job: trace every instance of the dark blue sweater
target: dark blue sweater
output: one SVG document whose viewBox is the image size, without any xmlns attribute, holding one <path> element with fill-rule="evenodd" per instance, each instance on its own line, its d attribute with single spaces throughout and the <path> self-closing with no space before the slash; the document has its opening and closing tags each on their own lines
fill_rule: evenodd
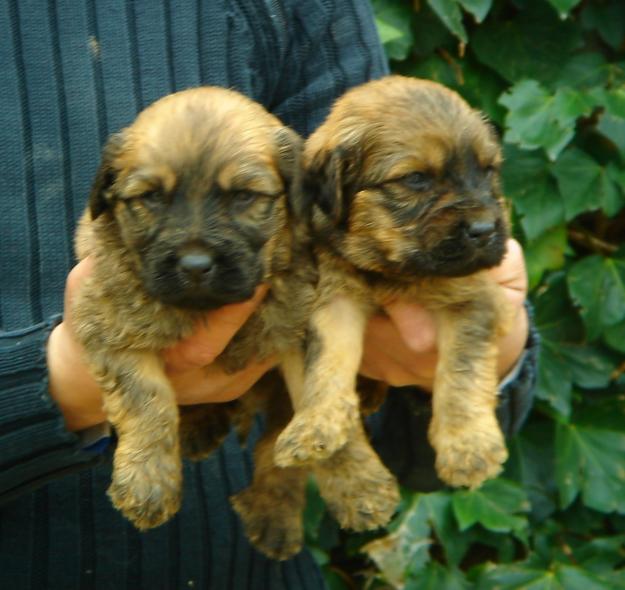
<svg viewBox="0 0 625 590">
<path fill-rule="evenodd" d="M 285 563 L 270 562 L 251 548 L 226 498 L 248 484 L 251 470 L 250 455 L 230 439 L 210 460 L 185 466 L 184 504 L 178 516 L 166 525 L 142 535 L 111 507 L 105 492 L 111 478 L 108 458 L 81 450 L 79 437 L 65 430 L 62 417 L 47 393 L 45 338 L 62 310 L 64 280 L 74 261 L 71 240 L 77 218 L 82 211 L 106 136 L 130 123 L 142 108 L 169 92 L 204 84 L 230 86 L 263 103 L 287 124 L 306 136 L 322 121 L 332 101 L 348 87 L 384 73 L 386 68 L 367 2 L 359 0 L 1 0 L 0 5 L 0 343 L 0 494 L 4 501 L 0 518 L 0 587 L 8 590 L 35 589 L 109 588 L 117 590 L 197 588 L 232 589 L 322 589 L 323 579 L 307 551 Z"/>
<path fill-rule="evenodd" d="M 282 564 L 267 560 L 250 546 L 226 498 L 249 484 L 252 457 L 231 438 L 208 461 L 185 465 L 183 507 L 168 524 L 147 533 L 139 533 L 112 508 L 105 491 L 110 481 L 110 456 L 83 450 L 80 436 L 66 431 L 62 417 L 48 393 L 45 347 L 50 328 L 61 318 L 65 278 L 74 261 L 72 239 L 76 220 L 82 211 L 106 136 L 126 126 L 144 106 L 173 91 L 205 83 L 233 87 L 261 102 L 305 137 L 321 122 L 333 100 L 347 88 L 387 72 L 367 0 L 0 0 L 0 385 L 0 588 L 9 590 L 148 589 L 208 588 L 218 590 L 305 590 L 325 587 L 319 571 L 307 551 Z M 376 442 L 384 458 L 406 482 L 423 488 L 434 485 L 431 456 L 423 453 L 430 404 L 413 393 L 394 395 L 378 417 Z M 500 416 L 506 433 L 516 430 L 527 412 L 535 372 L 532 348 L 516 380 L 503 390 Z"/>
</svg>

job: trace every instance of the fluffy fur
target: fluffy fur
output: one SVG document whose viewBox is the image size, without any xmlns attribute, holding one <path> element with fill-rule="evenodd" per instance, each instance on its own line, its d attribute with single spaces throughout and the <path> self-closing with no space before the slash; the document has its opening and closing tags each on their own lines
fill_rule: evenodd
<svg viewBox="0 0 625 590">
<path fill-rule="evenodd" d="M 307 141 L 304 154 L 305 188 L 308 195 L 320 278 L 318 294 L 310 324 L 303 388 L 294 388 L 296 415 L 277 441 L 274 455 L 279 466 L 325 464 L 350 449 L 355 438 L 362 440 L 355 383 L 367 318 L 396 297 L 420 303 L 433 312 L 437 324 L 439 358 L 432 397 L 433 417 L 428 434 L 435 451 L 438 475 L 450 485 L 475 487 L 499 472 L 508 452 L 494 412 L 497 401 L 497 337 L 506 332 L 510 310 L 502 291 L 483 270 L 498 264 L 503 257 L 508 226 L 499 182 L 500 148 L 490 125 L 455 93 L 433 82 L 393 76 L 352 89 L 337 101 L 326 121 Z M 349 499 L 348 506 L 369 501 L 369 489 L 362 487 L 359 495 Z"/>
<path fill-rule="evenodd" d="M 133 124 L 108 140 L 90 197 L 90 204 L 79 225 L 76 240 L 77 255 L 95 257 L 94 272 L 80 288 L 73 311 L 73 327 L 86 352 L 87 361 L 103 391 L 105 411 L 118 436 L 109 494 L 115 506 L 140 529 L 158 526 L 179 509 L 181 486 L 181 451 L 193 457 L 204 456 L 228 432 L 231 421 L 245 415 L 245 402 L 178 408 L 158 352 L 190 334 L 206 310 L 250 298 L 261 281 L 270 284 L 270 293 L 217 360 L 228 372 L 240 369 L 253 358 L 262 359 L 298 347 L 304 336 L 316 278 L 297 235 L 300 138 L 259 105 L 237 93 L 219 88 L 205 87 L 180 92 L 161 99 L 142 112 Z M 250 403 L 262 396 L 249 396 Z"/>
</svg>

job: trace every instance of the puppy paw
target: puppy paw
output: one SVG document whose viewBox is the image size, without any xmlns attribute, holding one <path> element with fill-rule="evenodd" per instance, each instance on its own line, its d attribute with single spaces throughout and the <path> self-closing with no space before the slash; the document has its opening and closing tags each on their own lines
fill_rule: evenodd
<svg viewBox="0 0 625 590">
<path fill-rule="evenodd" d="M 108 490 L 108 494 L 116 508 L 139 529 L 143 530 L 159 526 L 168 520 L 179 510 L 181 501 L 181 465 L 178 457 L 160 455 L 149 457 L 144 461 L 129 462 L 123 466 L 115 466 L 112 483 Z"/>
<path fill-rule="evenodd" d="M 500 473 L 508 455 L 504 439 L 501 430 L 497 427 L 486 431 L 467 430 L 441 431 L 432 438 L 433 445 L 436 451 L 436 470 L 441 480 L 454 487 L 465 486 L 471 488 L 477 488 L 485 481 L 496 476 Z"/>
<path fill-rule="evenodd" d="M 353 407 L 343 412 L 336 412 L 334 408 L 326 408 L 317 406 L 312 410 L 308 410 L 297 413 L 278 438 L 274 450 L 274 458 L 276 465 L 283 468 L 314 463 L 328 458 L 345 445 L 351 432 L 358 420 L 357 407 Z"/>
<path fill-rule="evenodd" d="M 387 524 L 395 512 L 400 500 L 400 494 L 398 485 L 392 474 L 378 460 L 374 466 L 371 462 L 352 468 L 342 469 L 339 464 L 333 466 L 331 470 L 323 474 L 316 472 L 320 493 L 325 501 L 328 508 L 343 529 L 350 529 L 356 531 L 373 530 Z"/>
<path fill-rule="evenodd" d="M 250 541 L 261 553 L 274 560 L 287 560 L 301 551 L 303 542 L 303 530 L 301 509 L 299 505 L 295 505 L 279 493 L 273 494 L 266 489 L 264 493 L 260 493 L 251 487 L 238 493 L 230 498 L 231 504 L 241 519 L 247 537 Z"/>
</svg>

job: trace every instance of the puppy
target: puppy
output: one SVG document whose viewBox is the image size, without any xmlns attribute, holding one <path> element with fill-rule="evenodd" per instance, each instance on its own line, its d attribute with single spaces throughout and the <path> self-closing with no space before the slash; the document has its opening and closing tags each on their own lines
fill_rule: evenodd
<svg viewBox="0 0 625 590">
<path fill-rule="evenodd" d="M 305 192 L 309 195 L 319 274 L 318 296 L 310 322 L 302 388 L 293 388 L 295 416 L 276 441 L 275 460 L 282 467 L 305 464 L 322 466 L 331 461 L 340 473 L 340 456 L 352 447 L 354 438 L 362 439 L 355 382 L 367 318 L 393 299 L 419 302 L 434 314 L 438 331 L 438 361 L 432 398 L 433 414 L 428 436 L 436 452 L 436 466 L 439 477 L 450 485 L 475 487 L 499 472 L 508 452 L 495 415 L 497 400 L 497 338 L 509 328 L 511 311 L 501 290 L 483 270 L 501 263 L 509 228 L 498 178 L 502 155 L 496 137 L 482 115 L 469 107 L 456 93 L 433 82 L 392 76 L 354 88 L 338 100 L 323 125 L 307 140 L 304 152 Z M 321 494 L 352 506 L 368 502 L 368 488 L 359 485 L 357 473 L 349 483 L 349 499 L 332 488 L 330 475 L 320 481 Z M 346 515 L 342 524 L 349 524 L 353 516 Z"/>
<path fill-rule="evenodd" d="M 306 261 L 298 237 L 298 178 L 301 139 L 260 106 L 236 92 L 207 86 L 171 94 L 145 109 L 129 127 L 111 137 L 105 148 L 85 213 L 76 234 L 77 258 L 94 257 L 94 272 L 80 288 L 73 311 L 73 327 L 84 348 L 89 365 L 103 391 L 105 411 L 118 436 L 109 495 L 114 505 L 140 529 L 158 526 L 179 509 L 181 488 L 181 439 L 186 455 L 202 456 L 228 432 L 233 414 L 242 411 L 238 403 L 179 409 L 158 352 L 190 334 L 207 310 L 250 298 L 261 281 L 270 285 L 270 293 L 217 360 L 228 372 L 240 369 L 253 359 L 261 360 L 298 347 L 303 339 L 316 281 L 314 265 Z M 299 516 L 304 490 L 302 486 L 292 511 Z M 289 471 L 284 469 L 286 486 Z"/>
</svg>

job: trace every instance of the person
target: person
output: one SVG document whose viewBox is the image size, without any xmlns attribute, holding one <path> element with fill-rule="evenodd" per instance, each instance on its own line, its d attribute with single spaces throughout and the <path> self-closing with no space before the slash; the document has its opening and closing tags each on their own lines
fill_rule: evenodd
<svg viewBox="0 0 625 590">
<path fill-rule="evenodd" d="M 369 5 L 359 0 L 218 0 L 192 3 L 157 0 L 120 3 L 114 0 L 32 1 L 3 0 L 0 15 L 2 118 L 0 150 L 0 513 L 0 587 L 53 589 L 97 588 L 323 589 L 322 575 L 307 550 L 285 562 L 272 562 L 250 547 L 227 498 L 248 484 L 251 473 L 251 448 L 242 448 L 233 435 L 206 461 L 184 464 L 184 502 L 178 516 L 157 529 L 140 534 L 112 508 L 105 492 L 110 480 L 111 443 L 101 406 L 101 394 L 84 364 L 69 323 L 73 296 L 90 269 L 88 260 L 73 268 L 72 236 L 107 136 L 130 123 L 138 111 L 161 96 L 187 87 L 208 84 L 232 87 L 257 100 L 305 137 L 322 121 L 333 100 L 350 87 L 388 73 Z M 266 294 L 261 286 L 252 300 L 210 312 L 193 336 L 162 353 L 180 403 L 220 402 L 240 395 L 269 368 L 269 363 L 251 365 L 236 375 L 226 375 L 210 364 Z M 396 301 L 369 323 L 362 373 L 398 385 L 417 385 L 422 392 L 431 388 L 435 355 L 435 330 L 430 317 L 422 309 Z M 515 327 L 500 345 L 501 404 L 500 417 L 507 433 L 515 432 L 530 407 L 535 370 L 535 337 L 524 306 L 526 287 L 523 257 L 517 242 L 510 241 L 506 260 L 492 275 L 507 289 L 518 310 Z M 407 478 L 415 459 L 405 452 L 423 433 L 423 425 L 404 420 L 406 403 L 427 407 L 427 396 L 411 389 L 390 396 L 372 429 L 382 452 Z"/>
</svg>

